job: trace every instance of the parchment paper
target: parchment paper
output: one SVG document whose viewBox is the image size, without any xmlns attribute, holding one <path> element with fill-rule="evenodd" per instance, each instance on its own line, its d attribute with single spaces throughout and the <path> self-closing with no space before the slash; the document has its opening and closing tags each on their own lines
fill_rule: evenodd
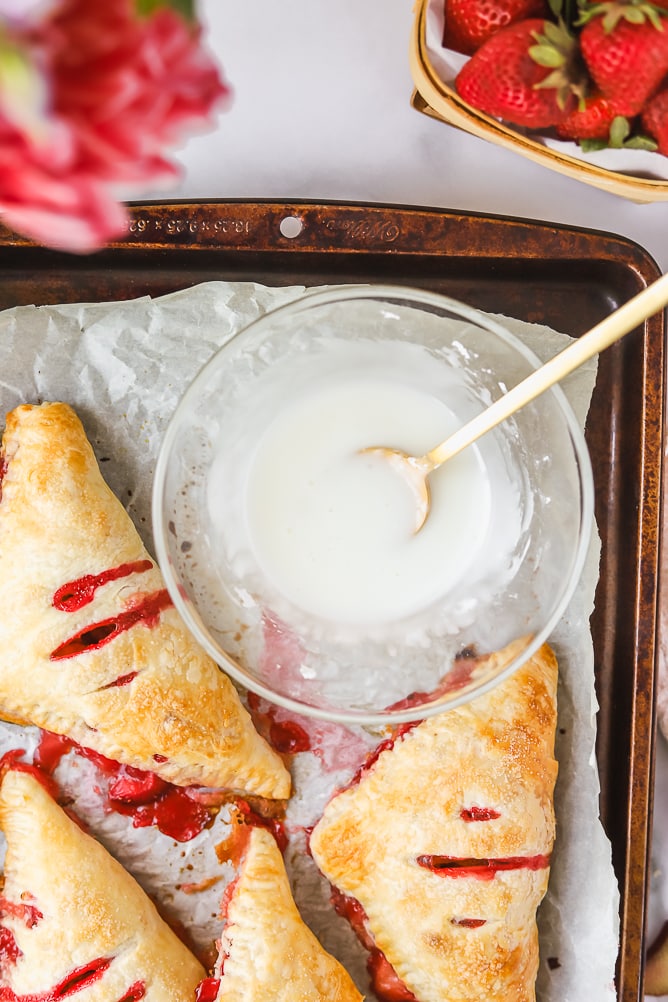
<svg viewBox="0 0 668 1002">
<path fill-rule="evenodd" d="M 573 157 L 607 170 L 614 171 L 632 176 L 667 180 L 668 176 L 668 158 L 654 151 L 634 149 L 607 149 L 585 153 L 575 142 L 564 141 L 517 127 L 509 126 L 519 133 L 559 153 Z M 430 0 L 427 10 L 425 43 L 430 63 L 443 83 L 454 88 L 454 78 L 469 57 L 444 47 L 442 43 L 444 19 L 444 6 L 442 0 Z"/>
<path fill-rule="evenodd" d="M 0 314 L 0 403 L 3 413 L 24 402 L 63 400 L 72 404 L 82 419 L 107 481 L 123 502 L 148 547 L 152 551 L 150 499 L 153 468 L 164 429 L 188 383 L 218 347 L 255 317 L 304 293 L 302 287 L 270 289 L 255 284 L 213 282 L 154 300 L 147 298 L 119 303 L 15 308 Z M 610 846 L 598 817 L 599 783 L 595 758 L 596 703 L 589 618 L 598 574 L 599 542 L 595 531 L 582 581 L 552 639 L 560 663 L 558 757 L 560 769 L 556 795 L 557 839 L 548 894 L 539 912 L 542 960 L 538 983 L 539 1002 L 596 1002 L 615 999 L 614 972 L 618 946 L 619 893 L 611 864 Z M 223 888 L 233 874 L 231 864 L 219 861 L 214 848 L 226 837 L 228 815 L 223 808 L 213 827 L 187 843 L 178 843 L 153 829 L 134 829 L 130 819 L 105 811 L 100 778 L 93 764 L 72 754 L 61 763 L 55 777 L 74 800 L 73 808 L 155 899 L 165 916 L 185 926 L 202 955 L 207 955 L 220 932 L 219 903 Z M 305 851 L 305 830 L 316 821 L 334 788 L 347 782 L 379 735 L 305 719 L 300 721 L 311 736 L 311 750 L 293 757 L 295 794 L 288 808 L 286 863 L 300 912 L 328 949 L 347 965 L 362 991 L 368 991 L 365 957 L 346 921 L 337 917 L 329 904 L 329 889 Z M 544 360 L 565 346 L 567 336 L 540 326 L 499 318 Z M 584 422 L 595 380 L 596 364 L 590 362 L 563 383 L 579 419 Z M 37 732 L 0 723 L 0 753 L 17 746 L 32 751 Z"/>
</svg>

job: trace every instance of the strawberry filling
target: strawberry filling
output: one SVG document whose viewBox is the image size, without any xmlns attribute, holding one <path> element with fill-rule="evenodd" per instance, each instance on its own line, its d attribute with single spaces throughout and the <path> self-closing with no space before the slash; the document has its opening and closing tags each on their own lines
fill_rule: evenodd
<svg viewBox="0 0 668 1002">
<path fill-rule="evenodd" d="M 2 489 L 3 481 L 7 471 L 7 463 L 4 457 L 0 457 L 0 502 L 2 499 Z"/>
<path fill-rule="evenodd" d="M 142 981 L 137 981 L 129 988 L 127 993 L 118 1002 L 138 1002 L 146 996 L 146 984 Z"/>
<path fill-rule="evenodd" d="M 381 1002 L 417 1002 L 414 996 L 404 984 L 398 976 L 384 954 L 376 947 L 374 939 L 368 928 L 368 920 L 365 912 L 359 901 L 340 892 L 336 887 L 332 887 L 331 900 L 335 911 L 347 920 L 363 946 L 370 954 L 367 964 L 374 992 Z"/>
<path fill-rule="evenodd" d="M 311 740 L 307 732 L 302 725 L 291 719 L 279 719 L 280 708 L 268 705 L 257 694 L 248 692 L 248 705 L 256 726 L 278 752 L 284 754 L 295 754 L 311 750 Z"/>
<path fill-rule="evenodd" d="M 29 929 L 33 928 L 44 916 L 34 905 L 23 902 L 15 902 L 1 896 L 0 901 L 0 914 L 3 918 L 8 917 L 14 918 L 21 922 Z M 11 964 L 15 964 L 22 953 L 16 941 L 14 933 L 5 926 L 0 926 L 0 970 Z"/>
<path fill-rule="evenodd" d="M 119 677 L 106 685 L 101 687 L 100 691 L 106 690 L 106 689 L 122 687 L 129 684 L 137 677 L 138 673 L 137 671 L 132 671 Z"/>
<path fill-rule="evenodd" d="M 150 628 L 157 625 L 161 612 L 172 604 L 168 591 L 163 589 L 137 600 L 125 610 L 117 615 L 88 626 L 64 642 L 50 654 L 50 660 L 54 661 L 67 659 L 104 646 L 120 634 L 140 623 Z"/>
<path fill-rule="evenodd" d="M 6 927 L 0 925 L 0 972 L 8 966 L 16 963 L 19 957 L 22 956 L 22 952 L 18 946 L 13 932 Z"/>
<path fill-rule="evenodd" d="M 3 917 L 8 916 L 20 920 L 29 929 L 33 928 L 43 917 L 42 912 L 33 905 L 22 902 L 14 902 L 2 897 L 0 900 L 0 913 Z"/>
<path fill-rule="evenodd" d="M 72 751 L 92 761 L 109 780 L 107 795 L 107 808 L 119 814 L 132 817 L 134 827 L 155 826 L 164 834 L 180 842 L 190 841 L 209 825 L 213 816 L 210 807 L 196 799 L 195 791 L 169 783 L 151 772 L 116 762 L 90 749 L 85 748 L 65 736 L 43 732 L 34 755 L 35 772 L 49 775 L 56 769 L 61 758 Z"/>
<path fill-rule="evenodd" d="M 398 741 L 402 740 L 406 734 L 418 725 L 419 721 L 413 721 L 399 725 L 391 736 L 381 742 L 371 751 L 357 771 L 346 788 L 351 788 L 358 784 L 361 780 L 374 766 L 382 754 L 386 751 L 391 750 Z"/>
<path fill-rule="evenodd" d="M 26 753 L 21 749 L 12 749 L 4 754 L 0 759 L 0 775 L 4 775 L 4 772 L 9 769 L 30 773 L 47 791 L 53 798 L 57 800 L 59 795 L 59 791 L 57 786 L 53 779 L 36 764 L 31 764 L 21 761 L 21 757 Z"/>
<path fill-rule="evenodd" d="M 240 875 L 237 875 L 234 879 L 229 882 L 225 888 L 221 897 L 220 908 L 220 917 L 225 921 L 227 921 L 230 906 L 238 887 Z M 224 973 L 224 964 L 227 954 L 220 956 L 220 973 Z M 247 843 L 247 839 L 244 841 Z"/>
<path fill-rule="evenodd" d="M 416 998 L 398 977 L 396 973 L 383 954 L 376 949 L 370 956 L 367 965 L 371 979 L 373 990 L 377 997 L 385 1002 L 417 1002 Z"/>
<path fill-rule="evenodd" d="M 438 686 L 433 691 L 415 691 L 403 699 L 390 705 L 387 709 L 391 711 L 400 711 L 432 702 L 450 692 L 455 691 L 469 684 L 478 661 L 478 657 L 472 648 L 465 648 L 455 656 L 452 668 Z"/>
<path fill-rule="evenodd" d="M 458 919 L 454 918 L 450 922 L 454 925 L 472 929 L 481 927 L 487 923 L 485 919 L 464 918 Z"/>
<path fill-rule="evenodd" d="M 109 582 L 117 580 L 135 573 L 140 573 L 150 570 L 153 566 L 152 562 L 148 559 L 123 564 L 95 575 L 91 574 L 86 575 L 65 584 L 56 591 L 53 597 L 53 607 L 65 612 L 74 612 L 93 601 L 97 589 Z"/>
<path fill-rule="evenodd" d="M 195 1002 L 215 1002 L 220 986 L 220 979 L 214 977 L 205 978 L 197 987 L 195 997 Z"/>
<path fill-rule="evenodd" d="M 111 800 L 130 805 L 143 805 L 155 800 L 163 795 L 169 789 L 169 784 L 154 773 L 141 770 L 122 764 L 109 784 L 109 795 Z"/>
<path fill-rule="evenodd" d="M 295 754 L 308 751 L 310 747 L 310 739 L 303 727 L 294 721 L 278 721 L 272 718 L 269 733 L 270 741 L 277 752 L 285 754 Z"/>
<path fill-rule="evenodd" d="M 499 812 L 491 808 L 486 808 L 473 806 L 469 808 L 463 808 L 460 812 L 460 818 L 467 823 L 488 821 L 497 819 L 501 816 Z"/>
<path fill-rule="evenodd" d="M 283 821 L 277 818 L 269 817 L 265 818 L 252 809 L 247 801 L 237 797 L 235 804 L 240 817 L 245 825 L 264 828 L 272 834 L 281 852 L 284 853 L 287 846 L 288 840 Z"/>
<path fill-rule="evenodd" d="M 424 854 L 417 857 L 417 863 L 422 867 L 428 869 L 441 876 L 454 878 L 471 877 L 485 881 L 491 881 L 498 872 L 511 870 L 526 869 L 534 871 L 546 868 L 550 865 L 551 854 L 539 854 L 527 857 L 522 856 L 486 859 L 469 858 L 430 854 Z"/>
<path fill-rule="evenodd" d="M 53 988 L 43 992 L 20 996 L 7 986 L 0 986 L 0 1002 L 55 1002 L 68 996 L 73 995 L 99 980 L 111 964 L 111 958 L 99 958 L 74 970 Z"/>
</svg>

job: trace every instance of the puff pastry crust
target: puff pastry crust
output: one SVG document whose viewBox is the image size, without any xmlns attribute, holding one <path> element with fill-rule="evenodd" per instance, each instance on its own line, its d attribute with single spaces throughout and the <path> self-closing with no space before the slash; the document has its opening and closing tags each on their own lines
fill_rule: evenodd
<svg viewBox="0 0 668 1002">
<path fill-rule="evenodd" d="M 230 680 L 194 641 L 168 597 L 161 574 L 147 552 L 126 511 L 104 481 L 80 421 L 68 404 L 51 403 L 17 408 L 8 415 L 0 453 L 0 643 L 0 715 L 61 734 L 116 761 L 154 772 L 171 783 L 225 788 L 263 797 L 282 799 L 290 795 L 290 777 L 281 759 L 256 731 Z"/>
<path fill-rule="evenodd" d="M 227 910 L 227 921 L 221 941 L 221 963 L 223 970 L 216 1002 L 321 1002 L 361 1002 L 362 998 L 348 974 L 335 958 L 325 951 L 315 936 L 303 922 L 294 902 L 280 851 L 272 835 L 264 829 L 255 827 L 250 830 L 248 846 Z"/>
<path fill-rule="evenodd" d="M 357 929 L 371 950 L 370 969 L 388 973 L 388 964 L 409 992 L 392 997 L 416 998 L 421 1002 L 473 1002 L 511 999 L 515 1002 L 534 1000 L 538 959 L 537 908 L 546 891 L 555 829 L 553 794 L 557 771 L 553 748 L 556 723 L 557 662 L 552 650 L 545 645 L 527 664 L 488 693 L 400 733 L 361 774 L 360 781 L 333 797 L 313 832 L 310 845 L 315 862 L 344 899 L 338 903 L 356 921 Z"/>
<path fill-rule="evenodd" d="M 197 985 L 205 975 L 204 969 L 166 924 L 134 878 L 97 842 L 60 808 L 37 779 L 29 773 L 12 769 L 5 772 L 0 788 L 0 825 L 7 839 L 3 893 L 0 902 L 0 921 L 3 931 L 3 960 L 0 970 L 0 987 L 9 991 L 1 997 L 38 999 L 75 997 L 82 1002 L 152 1002 L 192 1002 Z"/>
</svg>

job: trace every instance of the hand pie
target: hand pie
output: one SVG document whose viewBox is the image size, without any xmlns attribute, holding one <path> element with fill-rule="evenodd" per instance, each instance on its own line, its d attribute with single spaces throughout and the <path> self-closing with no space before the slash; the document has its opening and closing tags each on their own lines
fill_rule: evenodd
<svg viewBox="0 0 668 1002">
<path fill-rule="evenodd" d="M 321 945 L 302 920 L 294 902 L 280 851 L 272 835 L 263 828 L 249 828 L 249 839 L 239 876 L 231 888 L 231 895 L 227 900 L 227 921 L 222 937 L 219 964 L 220 985 L 214 999 L 218 1002 L 340 1002 L 362 1002 L 362 998 L 346 971 Z"/>
<path fill-rule="evenodd" d="M 104 482 L 81 423 L 68 404 L 56 403 L 21 407 L 8 414 L 0 460 L 0 715 L 63 735 L 116 761 L 155 773 L 173 784 L 226 788 L 257 796 L 282 799 L 289 795 L 290 779 L 281 759 L 257 733 L 230 680 L 194 641 L 169 599 L 161 574 L 145 549 L 127 513 Z"/>
<path fill-rule="evenodd" d="M 81 997 L 82 1002 L 193 1002 L 195 990 L 206 972 L 162 919 L 134 878 L 92 837 L 87 834 L 59 807 L 34 774 L 10 767 L 4 774 L 0 787 L 0 825 L 7 839 L 3 893 L 0 902 L 0 930 L 2 946 L 0 965 L 0 998 L 18 1002 Z"/>
<path fill-rule="evenodd" d="M 553 756 L 556 715 L 557 662 L 551 650 L 545 645 L 529 662 L 488 693 L 398 733 L 361 772 L 358 782 L 333 797 L 311 835 L 310 846 L 315 862 L 334 886 L 334 904 L 349 918 L 370 954 L 369 967 L 379 998 L 425 1002 L 533 1001 L 538 962 L 537 907 L 546 892 L 555 828 L 552 797 L 558 768 Z"/>
</svg>

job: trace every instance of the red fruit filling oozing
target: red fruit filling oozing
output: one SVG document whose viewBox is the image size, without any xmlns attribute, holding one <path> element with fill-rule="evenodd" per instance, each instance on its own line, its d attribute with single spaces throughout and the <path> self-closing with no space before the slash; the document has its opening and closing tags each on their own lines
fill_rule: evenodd
<svg viewBox="0 0 668 1002">
<path fill-rule="evenodd" d="M 524 869 L 535 871 L 546 868 L 550 865 L 551 854 L 539 854 L 532 856 L 505 857 L 488 859 L 453 857 L 445 855 L 425 854 L 417 856 L 417 864 L 441 876 L 453 878 L 472 877 L 480 880 L 489 881 L 493 879 L 498 872 L 511 870 Z"/>
<path fill-rule="evenodd" d="M 277 752 L 284 754 L 296 754 L 311 750 L 311 741 L 308 733 L 302 725 L 291 719 L 279 719 L 280 709 L 265 703 L 256 693 L 248 692 L 248 705 L 257 728 L 269 741 Z"/>
<path fill-rule="evenodd" d="M 55 661 L 70 658 L 91 650 L 99 649 L 120 634 L 140 623 L 145 626 L 150 627 L 157 625 L 162 611 L 172 605 L 171 599 L 166 589 L 162 589 L 157 592 L 141 597 L 115 616 L 90 625 L 68 639 L 50 654 L 50 660 Z"/>
<path fill-rule="evenodd" d="M 56 591 L 53 597 L 53 607 L 65 612 L 74 612 L 93 601 L 97 589 L 109 582 L 117 580 L 135 573 L 142 573 L 149 570 L 153 567 L 153 562 L 149 559 L 121 564 L 114 568 L 106 570 L 97 574 L 88 574 L 65 584 Z"/>
<path fill-rule="evenodd" d="M 281 819 L 273 817 L 264 817 L 254 811 L 247 801 L 241 798 L 237 798 L 234 803 L 238 813 L 239 819 L 243 824 L 252 827 L 260 827 L 270 832 L 274 838 L 281 852 L 285 852 L 288 842 L 284 824 Z"/>
<path fill-rule="evenodd" d="M 197 986 L 194 1002 L 215 1002 L 220 986 L 220 979 L 211 977 L 205 979 Z"/>
<path fill-rule="evenodd" d="M 0 926 L 0 971 L 4 971 L 8 965 L 15 963 L 22 954 L 17 943 L 13 932 L 8 928 L 4 926 Z"/>
<path fill-rule="evenodd" d="M 60 982 L 52 988 L 40 993 L 32 993 L 28 995 L 18 995 L 10 988 L 6 986 L 0 986 L 0 1002 L 53 1002 L 73 995 L 97 981 L 101 978 L 112 962 L 111 958 L 99 958 L 77 968 L 70 973 Z"/>
<path fill-rule="evenodd" d="M 53 773 L 62 757 L 72 751 L 92 761 L 109 781 L 107 793 L 107 808 L 123 815 L 132 817 L 134 827 L 155 826 L 164 834 L 180 842 L 189 841 L 210 825 L 213 817 L 212 810 L 196 798 L 196 791 L 189 788 L 175 786 L 151 772 L 120 764 L 90 749 L 84 748 L 65 736 L 43 731 L 34 756 L 34 762 L 38 769 L 49 775 Z"/>
<path fill-rule="evenodd" d="M 138 1002 L 146 996 L 146 984 L 142 981 L 137 981 L 130 987 L 128 991 L 118 1002 Z"/>
<path fill-rule="evenodd" d="M 491 808 L 486 808 L 475 806 L 468 808 L 463 808 L 460 812 L 460 818 L 467 823 L 488 821 L 497 819 L 501 816 L 499 812 Z"/>
<path fill-rule="evenodd" d="M 432 702 L 450 692 L 457 691 L 470 683 L 480 659 L 472 648 L 466 648 L 455 656 L 452 668 L 440 683 L 431 691 L 417 691 L 410 694 L 405 698 L 390 705 L 387 709 L 391 711 L 400 711 Z"/>
<path fill-rule="evenodd" d="M 23 902 L 14 902 L 4 898 L 0 898 L 0 915 L 3 919 L 6 916 L 12 917 L 25 924 L 26 928 L 31 929 L 43 918 L 42 913 L 33 905 Z M 14 933 L 4 925 L 0 925 L 0 971 L 4 971 L 8 965 L 16 963 L 22 953 L 16 941 Z"/>
<path fill-rule="evenodd" d="M 374 992 L 382 1002 L 417 1002 L 416 998 L 403 983 L 396 973 L 383 953 L 376 946 L 373 937 L 369 931 L 367 916 L 361 904 L 355 899 L 343 894 L 337 888 L 332 887 L 331 899 L 336 912 L 347 920 L 363 946 L 370 954 L 367 964 Z"/>
</svg>

